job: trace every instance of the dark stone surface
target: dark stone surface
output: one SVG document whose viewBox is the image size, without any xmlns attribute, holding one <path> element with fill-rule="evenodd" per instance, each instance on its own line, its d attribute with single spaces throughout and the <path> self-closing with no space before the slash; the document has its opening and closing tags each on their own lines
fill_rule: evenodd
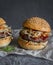
<svg viewBox="0 0 53 65">
<path fill-rule="evenodd" d="M 36 58 L 32 56 L 26 55 L 22 56 L 24 55 L 8 55 L 8 56 L 1 58 L 0 56 L 0 65 L 53 65 L 53 62 L 51 61 L 46 60 L 44 59 Z"/>
</svg>

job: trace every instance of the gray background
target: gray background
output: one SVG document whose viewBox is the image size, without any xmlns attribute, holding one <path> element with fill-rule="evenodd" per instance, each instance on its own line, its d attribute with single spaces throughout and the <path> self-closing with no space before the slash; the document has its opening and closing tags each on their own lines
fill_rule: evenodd
<svg viewBox="0 0 53 65">
<path fill-rule="evenodd" d="M 50 24 L 53 29 L 53 0 L 0 0 L 0 17 L 2 17 L 6 20 L 8 25 L 12 27 L 14 29 L 21 28 L 22 26 L 22 24 L 24 20 L 33 16 L 38 16 L 43 18 L 47 20 Z"/>
</svg>

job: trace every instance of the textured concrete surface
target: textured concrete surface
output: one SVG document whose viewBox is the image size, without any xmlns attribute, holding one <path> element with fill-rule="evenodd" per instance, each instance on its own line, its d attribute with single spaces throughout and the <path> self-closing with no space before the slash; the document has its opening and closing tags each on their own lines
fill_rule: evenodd
<svg viewBox="0 0 53 65">
<path fill-rule="evenodd" d="M 21 55 L 9 55 L 7 56 L 2 58 L 1 56 L 0 59 L 0 65 L 53 65 L 53 62 L 51 61 L 50 61 L 43 59 L 37 58 L 30 56 L 23 55 L 25 56 Z"/>
</svg>

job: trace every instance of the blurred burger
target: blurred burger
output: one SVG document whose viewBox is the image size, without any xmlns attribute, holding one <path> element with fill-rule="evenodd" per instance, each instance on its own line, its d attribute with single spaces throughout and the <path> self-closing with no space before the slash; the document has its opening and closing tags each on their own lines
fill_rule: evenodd
<svg viewBox="0 0 53 65">
<path fill-rule="evenodd" d="M 35 50 L 44 49 L 42 48 L 46 47 L 47 43 L 48 43 L 48 39 L 50 35 L 51 30 L 50 26 L 47 21 L 41 18 L 37 17 L 33 17 L 28 19 L 23 23 L 23 28 L 20 32 L 19 34 L 18 41 L 19 44 L 22 48 Z"/>
<path fill-rule="evenodd" d="M 6 46 L 10 43 L 12 39 L 12 35 L 11 32 L 12 32 L 10 27 L 8 27 L 8 26 L 3 18 L 0 18 L 0 47 L 2 47 Z"/>
</svg>

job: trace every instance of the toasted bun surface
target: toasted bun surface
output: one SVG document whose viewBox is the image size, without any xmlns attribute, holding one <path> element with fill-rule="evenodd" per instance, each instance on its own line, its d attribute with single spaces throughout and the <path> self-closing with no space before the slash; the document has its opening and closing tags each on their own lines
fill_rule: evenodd
<svg viewBox="0 0 53 65">
<path fill-rule="evenodd" d="M 0 41 L 0 47 L 2 47 L 6 46 L 10 43 L 12 39 L 11 36 L 7 36 L 9 37 L 1 38 Z"/>
<path fill-rule="evenodd" d="M 0 18 L 0 25 L 2 25 L 6 23 L 4 19 L 2 18 Z"/>
<path fill-rule="evenodd" d="M 23 48 L 33 50 L 35 50 L 44 49 L 42 48 L 46 47 L 48 41 L 44 42 L 40 42 L 40 43 L 35 42 L 37 44 L 34 44 L 34 42 L 23 40 L 20 36 L 18 39 L 18 41 L 19 45 Z"/>
<path fill-rule="evenodd" d="M 52 31 L 51 30 L 50 26 L 47 21 L 41 18 L 37 17 L 33 17 L 28 19 L 23 23 L 23 27 L 30 28 L 31 29 L 43 31 L 48 32 Z"/>
</svg>

